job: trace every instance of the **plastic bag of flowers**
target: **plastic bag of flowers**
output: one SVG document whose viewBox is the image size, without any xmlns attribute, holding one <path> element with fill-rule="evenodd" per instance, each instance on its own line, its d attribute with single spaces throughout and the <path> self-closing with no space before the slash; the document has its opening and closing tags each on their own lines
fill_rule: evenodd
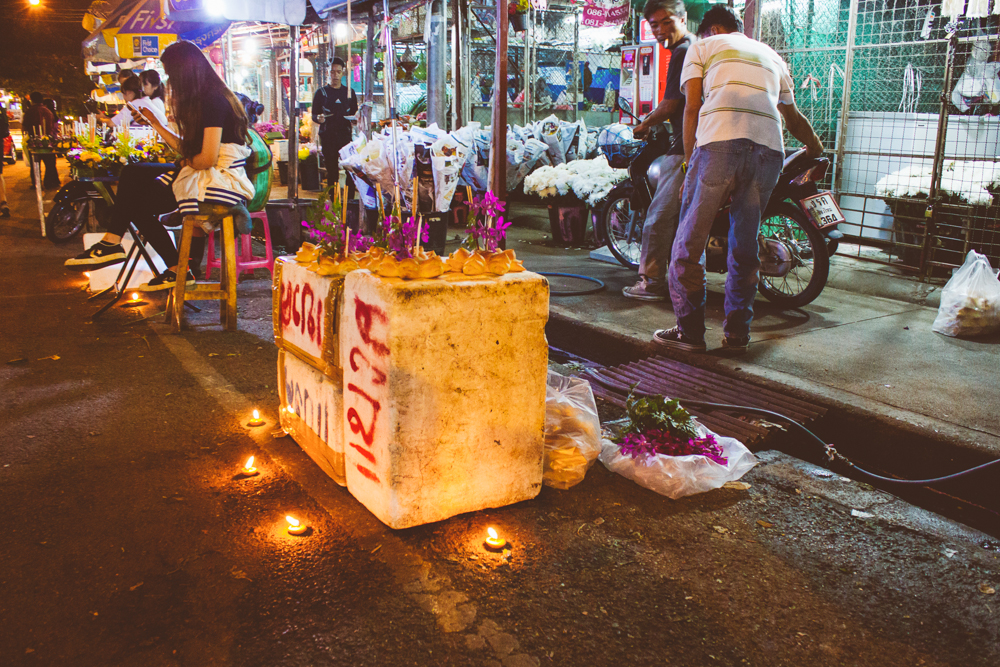
<svg viewBox="0 0 1000 667">
<path fill-rule="evenodd" d="M 644 487 L 673 499 L 704 492 L 723 486 L 727 482 L 737 480 L 758 463 L 753 454 L 738 440 L 717 435 L 698 423 L 677 401 L 660 396 L 636 398 L 630 395 L 626 403 L 630 423 L 614 441 L 603 439 L 600 460 L 608 469 L 634 481 Z"/>
<path fill-rule="evenodd" d="M 581 482 L 589 468 L 597 458 L 601 450 L 600 422 L 590 383 L 579 378 L 565 377 L 550 370 L 548 374 L 546 397 L 545 448 L 543 483 L 554 488 L 565 490 Z"/>
<path fill-rule="evenodd" d="M 932 326 L 932 331 L 953 337 L 983 335 L 1000 331 L 1000 283 L 986 256 L 971 249 L 963 266 L 956 270 L 943 289 L 938 313 Z"/>
</svg>

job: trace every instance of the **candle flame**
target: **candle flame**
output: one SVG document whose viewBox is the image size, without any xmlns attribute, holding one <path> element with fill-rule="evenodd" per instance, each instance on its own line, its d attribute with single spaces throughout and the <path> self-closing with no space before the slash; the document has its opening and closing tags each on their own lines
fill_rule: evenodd
<svg viewBox="0 0 1000 667">
<path fill-rule="evenodd" d="M 295 414 L 295 411 L 293 407 L 291 406 L 290 405 L 287 409 L 290 414 Z"/>
<path fill-rule="evenodd" d="M 245 467 L 245 468 L 249 469 L 253 467 L 253 465 L 255 458 L 254 456 L 250 456 L 246 462 Z"/>
<path fill-rule="evenodd" d="M 131 300 L 134 301 L 138 301 L 140 297 L 138 293 L 132 293 L 131 296 Z"/>
<path fill-rule="evenodd" d="M 498 539 L 498 535 L 495 529 L 491 527 L 487 531 L 489 536 L 491 540 L 496 540 Z"/>
<path fill-rule="evenodd" d="M 293 527 L 298 527 L 300 524 L 299 520 L 289 515 L 286 515 L 286 520 L 292 528 Z"/>
<path fill-rule="evenodd" d="M 255 408 L 253 411 L 253 420 L 255 421 L 259 421 L 260 417 L 259 415 L 259 411 Z"/>
<path fill-rule="evenodd" d="M 90 272 L 84 272 L 84 276 L 89 279 L 90 277 Z"/>
</svg>

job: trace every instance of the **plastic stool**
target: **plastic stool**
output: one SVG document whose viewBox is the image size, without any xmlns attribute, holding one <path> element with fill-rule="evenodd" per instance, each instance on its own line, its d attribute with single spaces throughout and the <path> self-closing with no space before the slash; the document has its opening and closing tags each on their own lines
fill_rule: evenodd
<svg viewBox="0 0 1000 667">
<path fill-rule="evenodd" d="M 251 219 L 262 220 L 264 229 L 265 243 L 265 256 L 256 258 L 252 253 L 251 234 L 241 234 L 239 238 L 239 251 L 236 255 L 237 278 L 247 272 L 252 276 L 255 268 L 265 268 L 273 275 L 274 260 L 268 220 L 265 211 L 250 213 Z M 215 233 L 208 235 L 207 248 L 206 279 L 210 278 L 212 268 L 222 268 L 222 258 L 216 258 L 214 241 Z"/>
</svg>

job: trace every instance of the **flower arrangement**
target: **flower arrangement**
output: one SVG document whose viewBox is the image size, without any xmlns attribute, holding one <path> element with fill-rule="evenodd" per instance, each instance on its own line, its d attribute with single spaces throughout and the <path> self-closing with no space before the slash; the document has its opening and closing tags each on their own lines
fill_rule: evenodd
<svg viewBox="0 0 1000 667">
<path fill-rule="evenodd" d="M 682 408 L 679 401 L 661 396 L 653 396 L 637 398 L 631 393 L 625 403 L 629 424 L 615 441 L 622 454 L 641 461 L 646 461 L 657 455 L 676 456 L 699 455 L 721 465 L 727 465 L 727 458 L 712 433 L 701 436 L 697 424 L 688 412 Z"/>
<path fill-rule="evenodd" d="M 528 11 L 530 4 L 529 0 L 515 0 L 508 3 L 508 16 L 514 16 L 518 14 L 524 14 Z"/>
<path fill-rule="evenodd" d="M 318 154 L 318 148 L 315 143 L 308 142 L 300 145 L 298 151 L 298 155 L 300 162 Z"/>
<path fill-rule="evenodd" d="M 467 232 L 470 246 L 474 245 L 475 249 L 495 253 L 506 236 L 506 231 L 510 226 L 509 222 L 505 223 L 503 216 L 499 215 L 505 211 L 505 202 L 499 200 L 492 191 L 487 191 L 481 199 L 472 197 L 470 188 L 470 204 L 467 228 Z"/>
<path fill-rule="evenodd" d="M 591 160 L 576 160 L 553 167 L 543 166 L 527 176 L 524 181 L 524 190 L 526 194 L 535 194 L 542 198 L 573 195 L 591 206 L 595 205 L 607 196 L 615 185 L 628 177 L 628 170 L 611 168 L 603 155 Z"/>
<path fill-rule="evenodd" d="M 301 222 L 310 239 L 316 247 L 319 254 L 331 258 L 345 255 L 351 252 L 364 252 L 374 245 L 375 239 L 359 235 L 350 235 L 346 223 L 346 200 L 345 189 L 337 183 L 327 188 L 309 208 L 306 214 L 307 218 Z"/>
<path fill-rule="evenodd" d="M 411 215 L 404 222 L 399 214 L 385 216 L 383 224 L 385 239 L 385 246 L 392 255 L 398 260 L 413 258 L 417 244 L 418 226 L 420 229 L 420 242 L 424 243 L 429 242 L 429 231 L 426 225 L 423 225 Z"/>
<path fill-rule="evenodd" d="M 260 121 L 253 127 L 258 133 L 266 139 L 279 139 L 286 138 L 287 132 L 287 128 L 277 123 L 268 121 Z"/>
</svg>

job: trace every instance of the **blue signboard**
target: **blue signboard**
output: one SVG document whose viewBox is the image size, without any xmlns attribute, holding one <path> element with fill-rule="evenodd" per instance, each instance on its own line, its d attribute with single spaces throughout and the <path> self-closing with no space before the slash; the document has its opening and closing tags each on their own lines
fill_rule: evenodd
<svg viewBox="0 0 1000 667">
<path fill-rule="evenodd" d="M 159 42 L 159 36 L 155 35 L 143 35 L 133 39 L 133 47 L 135 55 L 144 57 L 147 56 L 156 57 L 160 55 Z M 135 39 L 140 39 L 140 44 L 139 49 L 135 49 Z"/>
</svg>

